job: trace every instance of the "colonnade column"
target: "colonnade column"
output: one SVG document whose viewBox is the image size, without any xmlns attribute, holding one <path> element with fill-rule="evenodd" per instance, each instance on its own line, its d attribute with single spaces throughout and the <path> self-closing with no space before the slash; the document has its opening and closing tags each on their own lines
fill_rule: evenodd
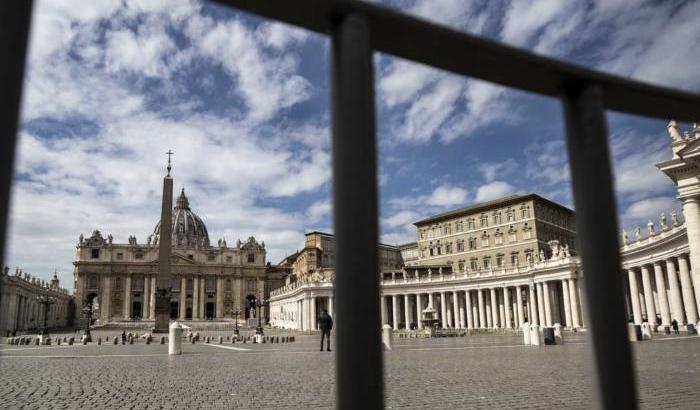
<svg viewBox="0 0 700 410">
<path fill-rule="evenodd" d="M 527 287 L 529 287 L 529 298 L 530 310 L 529 314 L 530 318 L 530 324 L 539 325 L 539 319 L 538 321 L 539 315 L 537 309 L 537 300 L 536 293 L 535 284 L 531 284 Z"/>
<path fill-rule="evenodd" d="M 628 269 L 628 276 L 630 292 L 630 296 L 634 323 L 641 326 L 642 320 L 641 309 L 639 297 L 639 291 L 637 281 L 636 272 L 632 269 Z"/>
<path fill-rule="evenodd" d="M 658 297 L 658 302 L 661 312 L 662 326 L 670 326 L 671 321 L 668 301 L 665 284 L 664 273 L 661 264 L 657 261 L 654 265 L 655 278 Z"/>
<path fill-rule="evenodd" d="M 668 276 L 670 292 L 672 316 L 681 326 L 685 324 L 685 318 L 682 306 L 682 299 L 680 289 L 678 282 L 678 275 L 676 271 L 675 263 L 672 259 L 668 259 L 665 261 L 666 265 L 666 269 Z"/>
<path fill-rule="evenodd" d="M 155 308 L 156 286 L 156 275 L 153 275 L 150 280 L 151 280 L 151 284 L 150 295 L 148 296 L 150 299 L 150 305 L 149 318 L 151 319 L 155 319 Z"/>
<path fill-rule="evenodd" d="M 399 316 L 398 307 L 398 300 L 397 295 L 392 295 L 392 326 L 394 331 L 398 330 L 398 314 Z"/>
<path fill-rule="evenodd" d="M 519 284 L 516 288 L 516 306 L 518 316 L 518 320 L 516 324 L 518 328 L 523 325 L 524 321 L 523 301 L 522 298 L 522 289 L 520 285 Z"/>
<path fill-rule="evenodd" d="M 505 323 L 504 328 L 511 328 L 510 299 L 509 291 L 507 287 L 504 287 L 503 290 L 504 299 L 505 319 Z"/>
<path fill-rule="evenodd" d="M 143 300 L 142 317 L 146 319 L 150 318 L 150 277 L 147 273 L 144 277 L 144 285 Z"/>
<path fill-rule="evenodd" d="M 131 317 L 131 275 L 126 275 L 124 292 L 125 292 L 123 311 L 123 316 L 125 320 L 129 320 Z"/>
<path fill-rule="evenodd" d="M 678 258 L 682 291 L 687 323 L 697 323 L 698 318 L 697 313 L 697 305 L 693 295 L 693 290 L 688 263 L 688 261 L 685 255 L 680 255 Z"/>
<path fill-rule="evenodd" d="M 656 313 L 654 301 L 652 292 L 652 288 L 650 274 L 648 267 L 644 264 L 641 268 L 644 297 L 647 316 L 647 320 L 650 324 L 655 325 L 656 323 Z"/>
<path fill-rule="evenodd" d="M 485 310 L 483 294 L 483 290 L 479 288 L 477 292 L 478 302 L 479 328 L 486 328 Z"/>
<path fill-rule="evenodd" d="M 186 287 L 187 281 L 185 276 L 183 275 L 181 279 L 180 290 L 179 313 L 179 319 L 183 321 L 186 317 Z M 218 286 L 217 288 L 217 318 L 222 316 L 218 312 L 219 312 L 218 303 Z"/>
<path fill-rule="evenodd" d="M 537 309 L 539 322 L 542 326 L 546 326 L 545 311 L 544 301 L 543 294 L 543 286 L 541 282 L 536 283 L 537 291 Z"/>
<path fill-rule="evenodd" d="M 542 285 L 544 300 L 545 326 L 552 326 L 552 316 L 550 296 L 549 291 L 548 283 L 546 280 Z"/>
<path fill-rule="evenodd" d="M 570 284 L 568 279 L 562 279 L 561 283 L 562 285 L 562 292 L 564 304 L 565 315 L 566 327 L 573 327 L 573 325 L 571 313 L 571 309 L 569 288 Z"/>
<path fill-rule="evenodd" d="M 192 315 L 192 319 L 195 320 L 200 318 L 199 305 L 198 307 L 199 301 L 199 288 L 200 290 L 199 281 L 199 277 L 195 276 L 193 279 L 193 292 Z"/>
<path fill-rule="evenodd" d="M 408 330 L 410 329 L 410 322 L 411 324 L 410 317 L 410 309 L 409 307 L 410 303 L 409 298 L 409 294 L 405 294 L 404 297 L 404 309 L 405 325 L 405 329 Z"/>
<path fill-rule="evenodd" d="M 465 319 L 465 313 L 459 302 L 459 294 L 456 290 L 453 293 L 453 302 L 455 314 L 455 328 L 466 328 Z"/>
<path fill-rule="evenodd" d="M 499 327 L 498 316 L 498 309 L 497 296 L 495 288 L 491 288 L 490 291 L 490 295 L 491 317 L 492 321 L 491 325 L 494 329 Z"/>
<path fill-rule="evenodd" d="M 474 328 L 474 319 L 472 314 L 472 310 L 471 295 L 469 290 L 468 290 L 466 291 L 465 292 L 465 299 L 466 321 L 466 326 L 469 330 L 470 329 Z"/>
<path fill-rule="evenodd" d="M 418 293 L 415 295 L 416 301 L 416 307 L 417 327 L 418 329 L 422 329 L 421 315 L 422 307 L 421 295 L 422 294 Z"/>
<path fill-rule="evenodd" d="M 309 325 L 310 330 L 316 330 L 317 328 L 317 321 L 316 302 L 316 298 L 311 296 L 310 301 L 310 313 L 309 317 L 310 321 L 310 327 Z"/>
<path fill-rule="evenodd" d="M 580 317 L 578 297 L 578 293 L 576 289 L 577 285 L 577 279 L 571 278 L 569 281 L 569 291 L 571 308 L 572 320 L 573 327 L 578 328 L 580 327 Z"/>
<path fill-rule="evenodd" d="M 381 325 L 383 326 L 388 323 L 388 311 L 386 301 L 386 296 L 382 295 L 380 297 L 381 318 Z"/>
<path fill-rule="evenodd" d="M 441 318 L 441 327 L 444 329 L 448 327 L 447 325 L 448 323 L 446 312 L 446 305 L 447 305 L 445 296 L 445 292 L 441 292 L 440 295 L 440 303 L 441 307 L 440 309 L 441 315 L 440 320 Z"/>
<path fill-rule="evenodd" d="M 111 278 L 108 274 L 103 277 L 103 285 L 101 302 L 101 319 L 105 321 L 105 322 L 109 321 L 111 314 Z"/>
<path fill-rule="evenodd" d="M 690 272 L 695 295 L 694 303 L 696 307 L 700 305 L 700 199 L 697 197 L 687 197 L 682 199 L 683 207 L 683 214 L 685 218 L 685 223 L 687 231 L 688 245 L 690 249 Z M 695 316 L 691 323 L 697 324 L 697 310 L 694 310 Z M 691 322 L 690 317 L 687 322 Z"/>
<path fill-rule="evenodd" d="M 331 296 L 329 297 L 328 298 L 328 311 L 329 315 L 333 318 L 335 318 L 334 313 L 334 298 L 335 297 Z"/>
<path fill-rule="evenodd" d="M 222 318 L 224 315 L 223 303 L 224 299 L 224 294 L 223 277 L 216 277 L 216 318 Z M 258 319 L 261 325 L 264 324 L 264 317 L 258 314 Z M 259 313 L 263 312 L 256 312 Z"/>
</svg>

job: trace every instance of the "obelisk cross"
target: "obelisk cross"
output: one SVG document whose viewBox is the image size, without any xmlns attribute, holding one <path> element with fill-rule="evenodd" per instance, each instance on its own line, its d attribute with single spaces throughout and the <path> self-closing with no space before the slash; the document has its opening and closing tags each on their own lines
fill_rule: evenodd
<svg viewBox="0 0 700 410">
<path fill-rule="evenodd" d="M 168 156 L 167 174 L 167 176 L 170 176 L 171 166 L 171 155 L 172 155 L 175 153 L 171 151 L 173 150 L 170 150 L 164 154 L 167 154 Z"/>
</svg>

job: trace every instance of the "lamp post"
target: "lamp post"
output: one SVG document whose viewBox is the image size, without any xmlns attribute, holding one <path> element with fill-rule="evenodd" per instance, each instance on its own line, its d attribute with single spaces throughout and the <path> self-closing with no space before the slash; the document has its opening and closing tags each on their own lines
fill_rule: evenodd
<svg viewBox="0 0 700 410">
<path fill-rule="evenodd" d="M 92 304 L 90 301 L 82 310 L 86 317 L 84 335 L 83 334 L 84 340 L 85 338 L 87 342 L 91 342 L 90 325 L 92 314 Z"/>
<path fill-rule="evenodd" d="M 256 329 L 256 334 L 262 335 L 264 334 L 263 329 L 264 323 L 263 307 L 269 306 L 269 302 L 266 300 L 260 300 L 255 303 L 255 307 L 257 311 L 258 319 L 258 326 Z"/>
<path fill-rule="evenodd" d="M 44 305 L 44 316 L 43 327 L 39 334 L 43 337 L 47 337 L 48 335 L 47 323 L 48 313 L 49 306 L 56 302 L 56 298 L 51 296 L 45 295 L 40 295 L 36 297 L 39 304 Z"/>
<path fill-rule="evenodd" d="M 232 313 L 235 317 L 235 323 L 234 334 L 237 338 L 239 336 L 238 317 L 240 315 L 240 311 L 238 310 L 233 310 L 232 308 L 233 312 Z"/>
</svg>

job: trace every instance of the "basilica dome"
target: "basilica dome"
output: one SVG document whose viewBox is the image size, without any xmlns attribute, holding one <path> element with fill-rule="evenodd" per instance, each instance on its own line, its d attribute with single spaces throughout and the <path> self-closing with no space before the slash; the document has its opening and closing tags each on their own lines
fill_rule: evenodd
<svg viewBox="0 0 700 410">
<path fill-rule="evenodd" d="M 184 192 L 184 187 L 180 195 L 177 199 L 172 215 L 172 245 L 177 246 L 192 247 L 196 246 L 205 247 L 209 247 L 210 243 L 208 233 L 205 225 L 199 216 L 192 212 L 189 206 L 189 202 Z M 153 237 L 159 239 L 160 231 L 160 220 L 154 230 Z"/>
</svg>

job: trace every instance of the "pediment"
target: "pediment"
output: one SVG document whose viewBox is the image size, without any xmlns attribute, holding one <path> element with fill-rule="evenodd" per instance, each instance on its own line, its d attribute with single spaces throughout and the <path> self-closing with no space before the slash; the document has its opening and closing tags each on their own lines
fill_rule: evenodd
<svg viewBox="0 0 700 410">
<path fill-rule="evenodd" d="M 194 261 L 187 258 L 182 255 L 176 254 L 172 254 L 170 260 L 172 265 L 173 264 L 180 264 L 193 265 L 197 265 Z"/>
</svg>

